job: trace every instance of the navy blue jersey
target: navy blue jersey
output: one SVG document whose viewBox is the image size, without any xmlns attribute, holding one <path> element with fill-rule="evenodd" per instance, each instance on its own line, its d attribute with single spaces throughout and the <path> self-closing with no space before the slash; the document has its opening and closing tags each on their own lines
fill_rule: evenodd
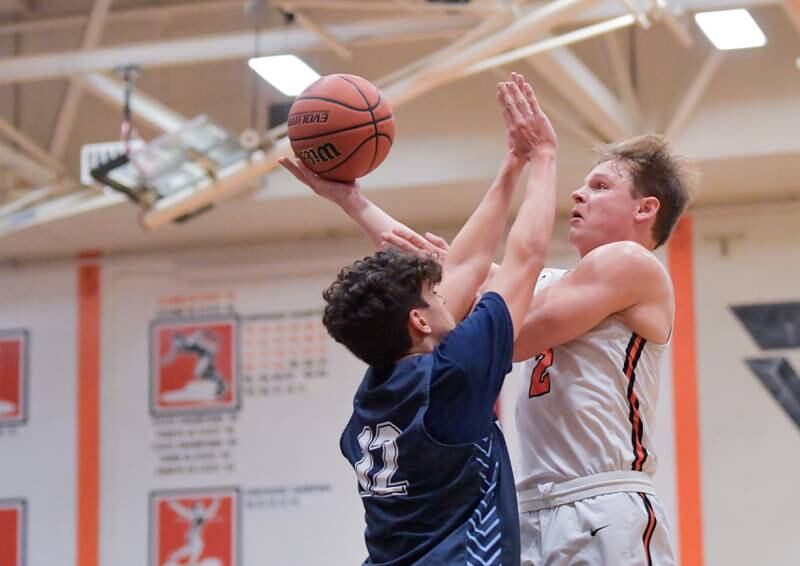
<svg viewBox="0 0 800 566">
<path fill-rule="evenodd" d="M 512 321 L 502 297 L 490 292 L 483 297 L 471 315 L 448 334 L 432 353 L 407 357 L 386 369 L 369 368 L 356 394 L 353 413 L 341 437 L 341 450 L 356 470 L 359 490 L 365 509 L 367 558 L 365 564 L 382 566 L 473 564 L 514 566 L 520 563 L 519 528 L 516 495 L 506 444 L 492 410 L 504 378 L 511 368 L 513 347 Z"/>
</svg>

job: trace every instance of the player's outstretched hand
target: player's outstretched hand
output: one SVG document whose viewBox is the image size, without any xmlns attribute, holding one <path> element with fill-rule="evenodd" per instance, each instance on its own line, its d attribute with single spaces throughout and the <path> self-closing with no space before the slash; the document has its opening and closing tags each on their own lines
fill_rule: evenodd
<svg viewBox="0 0 800 566">
<path fill-rule="evenodd" d="M 498 83 L 497 96 L 503 110 L 511 150 L 518 156 L 530 159 L 538 155 L 549 154 L 555 155 L 557 148 L 557 137 L 550 121 L 539 105 L 532 87 L 521 74 L 512 73 L 511 81 Z"/>
<path fill-rule="evenodd" d="M 307 186 L 318 195 L 337 204 L 339 204 L 353 194 L 360 191 L 359 184 L 355 181 L 349 183 L 345 183 L 327 180 L 319 176 L 312 171 L 300 160 L 296 158 L 284 157 L 279 159 L 279 163 L 301 182 Z"/>
<path fill-rule="evenodd" d="M 449 249 L 449 245 L 446 240 L 434 234 L 427 232 L 424 237 L 409 229 L 404 227 L 399 227 L 390 232 L 384 232 L 381 236 L 384 245 L 394 248 L 400 251 L 421 256 L 428 256 L 433 255 L 440 265 L 444 265 Z"/>
</svg>

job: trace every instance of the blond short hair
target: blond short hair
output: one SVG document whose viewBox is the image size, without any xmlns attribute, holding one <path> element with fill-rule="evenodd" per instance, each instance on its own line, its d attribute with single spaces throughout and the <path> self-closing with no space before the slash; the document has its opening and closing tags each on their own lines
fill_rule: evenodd
<svg viewBox="0 0 800 566">
<path fill-rule="evenodd" d="M 627 163 L 631 174 L 635 192 L 634 196 L 654 196 L 659 200 L 660 206 L 653 229 L 653 235 L 657 247 L 663 245 L 668 239 L 678 220 L 693 198 L 693 187 L 698 177 L 696 168 L 688 159 L 674 153 L 670 145 L 662 135 L 648 134 L 617 143 L 600 146 L 597 150 L 600 156 L 598 163 L 617 161 Z"/>
</svg>

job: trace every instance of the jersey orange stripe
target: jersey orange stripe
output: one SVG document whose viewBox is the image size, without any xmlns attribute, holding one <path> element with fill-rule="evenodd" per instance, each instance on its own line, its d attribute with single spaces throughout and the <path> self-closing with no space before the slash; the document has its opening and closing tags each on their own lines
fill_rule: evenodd
<svg viewBox="0 0 800 566">
<path fill-rule="evenodd" d="M 652 566 L 652 560 L 650 548 L 652 537 L 655 531 L 657 521 L 654 510 L 647 496 L 643 493 L 639 493 L 639 495 L 643 501 L 648 517 L 648 522 L 642 537 L 648 566 Z"/>
<path fill-rule="evenodd" d="M 632 427 L 631 436 L 634 455 L 634 460 L 631 468 L 635 471 L 641 471 L 646 460 L 647 456 L 647 451 L 642 444 L 643 428 L 643 423 L 639 411 L 639 405 L 638 398 L 634 390 L 635 378 L 635 370 L 646 342 L 642 337 L 634 333 L 631 337 L 627 349 L 623 372 L 629 381 L 628 390 L 628 397 L 630 410 L 629 417 Z"/>
</svg>

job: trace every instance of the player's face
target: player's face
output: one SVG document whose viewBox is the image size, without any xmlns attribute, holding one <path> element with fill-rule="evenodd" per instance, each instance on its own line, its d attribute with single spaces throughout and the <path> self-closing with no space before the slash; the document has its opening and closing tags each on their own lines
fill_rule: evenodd
<svg viewBox="0 0 800 566">
<path fill-rule="evenodd" d="M 639 207 L 640 199 L 633 196 L 633 184 L 628 164 L 618 161 L 607 161 L 594 167 L 584 181 L 583 185 L 572 193 L 574 205 L 570 215 L 569 241 L 579 252 L 582 257 L 599 246 L 618 241 L 632 239 L 634 232 L 634 217 Z"/>
<path fill-rule="evenodd" d="M 431 329 L 433 334 L 437 341 L 443 339 L 456 325 L 453 316 L 447 308 L 445 300 L 439 293 L 436 285 L 431 285 L 426 283 L 423 288 L 423 299 L 428 303 L 428 307 L 422 310 Z"/>
</svg>

